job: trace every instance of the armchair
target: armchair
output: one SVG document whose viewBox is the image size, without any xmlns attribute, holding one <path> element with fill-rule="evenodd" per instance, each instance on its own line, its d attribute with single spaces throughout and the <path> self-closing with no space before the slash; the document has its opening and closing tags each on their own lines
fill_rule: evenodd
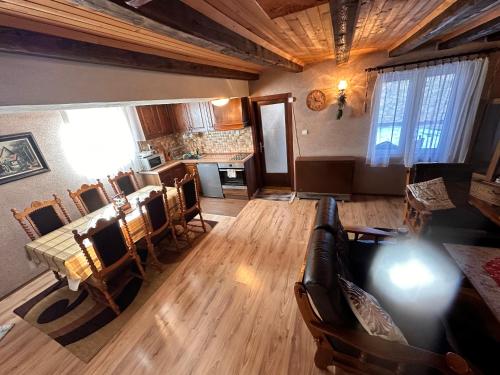
<svg viewBox="0 0 500 375">
<path fill-rule="evenodd" d="M 482 246 L 492 246 L 499 243 L 498 226 L 484 215 L 476 208 L 469 203 L 469 192 L 472 176 L 472 169 L 470 165 L 461 163 L 417 163 L 410 169 L 408 183 L 416 183 L 442 177 L 450 199 L 456 207 L 451 209 L 432 211 L 427 210 L 424 205 L 417 200 L 407 188 L 406 195 L 404 221 L 412 233 L 432 241 L 440 243 L 447 242 L 467 244 Z"/>
<path fill-rule="evenodd" d="M 317 211 L 316 220 L 309 242 L 306 259 L 294 288 L 296 300 L 302 316 L 317 345 L 314 361 L 318 368 L 323 369 L 330 365 L 334 365 L 350 373 L 391 374 L 439 373 L 444 374 L 471 374 L 472 370 L 463 358 L 452 352 L 446 341 L 445 327 L 435 325 L 436 321 L 429 321 L 428 316 L 418 316 L 410 314 L 405 316 L 384 306 L 391 316 L 400 318 L 396 321 L 410 345 L 390 342 L 378 337 L 369 335 L 360 326 L 341 291 L 337 275 L 350 280 L 366 290 L 370 287 L 366 279 L 371 260 L 376 252 L 377 248 L 376 242 L 394 236 L 391 233 L 373 228 L 353 227 L 343 227 L 339 220 L 335 200 L 330 197 L 320 199 Z M 351 242 L 347 237 L 348 231 L 358 235 Z M 375 238 L 371 241 L 359 238 L 360 235 Z M 432 333 L 426 336 L 421 333 Z"/>
</svg>

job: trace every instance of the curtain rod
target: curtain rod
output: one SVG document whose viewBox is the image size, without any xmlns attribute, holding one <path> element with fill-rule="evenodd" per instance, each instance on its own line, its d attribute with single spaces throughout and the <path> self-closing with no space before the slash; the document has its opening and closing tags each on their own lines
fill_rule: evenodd
<svg viewBox="0 0 500 375">
<path fill-rule="evenodd" d="M 500 51 L 500 48 L 492 48 L 481 51 L 464 53 L 450 56 L 446 56 L 427 59 L 410 62 L 401 63 L 390 65 L 381 66 L 369 68 L 365 69 L 366 72 L 377 71 L 382 71 L 386 69 L 391 69 L 403 66 L 408 66 L 412 65 L 425 64 L 431 62 L 450 59 L 451 60 L 457 58 L 470 56 L 477 55 L 488 54 L 494 52 Z"/>
</svg>

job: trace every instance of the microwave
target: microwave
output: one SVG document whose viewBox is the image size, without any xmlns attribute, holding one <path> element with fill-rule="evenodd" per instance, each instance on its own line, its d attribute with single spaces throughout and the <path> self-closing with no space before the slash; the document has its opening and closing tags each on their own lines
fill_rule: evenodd
<svg viewBox="0 0 500 375">
<path fill-rule="evenodd" d="M 163 155 L 159 153 L 155 153 L 147 156 L 142 156 L 140 157 L 140 161 L 142 166 L 142 170 L 146 171 L 151 170 L 160 166 L 164 163 L 165 163 L 165 159 Z"/>
</svg>

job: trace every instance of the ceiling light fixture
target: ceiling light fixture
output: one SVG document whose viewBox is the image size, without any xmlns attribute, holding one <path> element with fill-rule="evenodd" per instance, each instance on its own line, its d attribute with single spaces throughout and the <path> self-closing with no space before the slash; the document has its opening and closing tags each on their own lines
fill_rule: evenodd
<svg viewBox="0 0 500 375">
<path fill-rule="evenodd" d="M 211 101 L 211 103 L 215 106 L 219 107 L 227 105 L 229 101 L 229 98 L 222 98 L 220 99 L 216 99 Z"/>
</svg>

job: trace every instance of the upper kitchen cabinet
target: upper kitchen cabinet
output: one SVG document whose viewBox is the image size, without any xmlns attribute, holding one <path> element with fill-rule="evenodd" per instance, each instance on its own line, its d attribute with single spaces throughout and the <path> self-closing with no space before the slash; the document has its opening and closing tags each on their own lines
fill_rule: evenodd
<svg viewBox="0 0 500 375">
<path fill-rule="evenodd" d="M 173 133 L 173 123 L 165 105 L 149 105 L 145 106 L 137 106 L 136 109 L 146 140 L 147 140 Z"/>
<path fill-rule="evenodd" d="M 211 110 L 211 104 L 208 102 L 194 102 L 190 103 L 172 104 L 167 106 L 174 119 L 175 132 L 205 132 L 213 130 L 213 116 Z"/>
<path fill-rule="evenodd" d="M 243 98 L 237 98 L 231 99 L 225 106 L 219 106 L 211 105 L 213 114 L 214 130 L 234 130 L 241 129 L 249 125 L 249 118 L 248 114 L 249 108 L 249 99 L 245 97 Z"/>
</svg>

